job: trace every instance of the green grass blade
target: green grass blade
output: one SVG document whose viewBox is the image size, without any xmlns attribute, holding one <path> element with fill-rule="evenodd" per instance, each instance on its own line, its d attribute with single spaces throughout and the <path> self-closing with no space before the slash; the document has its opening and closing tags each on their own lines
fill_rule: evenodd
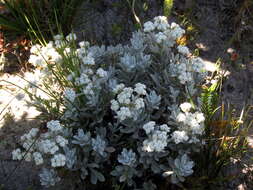
<svg viewBox="0 0 253 190">
<path fill-rule="evenodd" d="M 171 15 L 171 11 L 173 7 L 174 0 L 164 0 L 163 11 L 164 16 L 169 17 Z"/>
</svg>

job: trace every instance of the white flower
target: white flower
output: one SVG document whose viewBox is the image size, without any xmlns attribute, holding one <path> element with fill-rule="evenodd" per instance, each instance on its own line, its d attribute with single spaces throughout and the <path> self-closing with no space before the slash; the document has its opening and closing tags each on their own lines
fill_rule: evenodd
<svg viewBox="0 0 253 190">
<path fill-rule="evenodd" d="M 32 54 L 34 54 L 38 55 L 40 53 L 41 45 L 37 44 L 35 45 L 33 45 L 30 50 L 31 55 Z"/>
<path fill-rule="evenodd" d="M 171 29 L 173 29 L 179 27 L 179 25 L 174 22 L 172 22 L 171 25 Z"/>
<path fill-rule="evenodd" d="M 142 95 L 146 95 L 147 94 L 146 89 L 146 85 L 139 83 L 135 84 L 135 86 L 134 91 L 138 93 L 136 94 Z"/>
<path fill-rule="evenodd" d="M 12 159 L 15 160 L 21 160 L 22 158 L 22 153 L 20 149 L 18 148 L 19 149 L 15 149 L 12 153 Z"/>
<path fill-rule="evenodd" d="M 34 160 L 36 165 L 44 164 L 43 163 L 43 158 L 41 154 L 42 153 L 36 152 L 34 152 L 33 155 Z"/>
<path fill-rule="evenodd" d="M 117 101 L 115 100 L 111 100 L 111 108 L 113 111 L 117 111 L 119 109 L 119 105 Z"/>
<path fill-rule="evenodd" d="M 54 36 L 53 35 L 53 39 L 56 41 L 58 41 L 63 40 L 63 36 L 59 34 Z"/>
<path fill-rule="evenodd" d="M 66 162 L 66 158 L 65 155 L 61 154 L 56 154 L 58 155 L 54 155 L 54 156 L 51 160 L 51 166 L 54 167 L 59 167 L 64 166 Z"/>
<path fill-rule="evenodd" d="M 161 131 L 170 132 L 170 127 L 169 129 L 168 125 L 164 124 L 162 125 L 160 125 L 159 128 Z"/>
<path fill-rule="evenodd" d="M 24 156 L 25 161 L 29 162 L 32 161 L 32 154 L 29 152 L 23 152 L 22 155 L 23 158 Z"/>
<path fill-rule="evenodd" d="M 67 143 L 68 145 L 68 140 L 63 137 L 59 135 L 57 136 L 56 137 L 56 142 L 62 147 L 66 146 Z"/>
<path fill-rule="evenodd" d="M 113 90 L 113 91 L 116 95 L 117 93 L 125 88 L 125 86 L 122 82 L 121 84 L 118 84 Z"/>
<path fill-rule="evenodd" d="M 94 74 L 93 70 L 89 68 L 86 68 L 81 72 L 87 75 L 93 75 Z"/>
<path fill-rule="evenodd" d="M 128 104 L 130 103 L 130 99 L 132 95 L 133 89 L 131 88 L 124 88 L 122 92 L 117 96 L 118 102 L 122 104 Z"/>
<path fill-rule="evenodd" d="M 152 137 L 152 139 L 146 139 L 143 143 L 143 145 L 142 150 L 148 152 L 162 152 L 167 145 L 167 135 L 165 139 L 163 136 L 165 135 L 153 134 Z"/>
<path fill-rule="evenodd" d="M 160 44 L 161 42 L 166 40 L 167 38 L 165 34 L 161 32 L 159 32 L 159 33 L 155 35 L 156 41 L 156 42 Z"/>
<path fill-rule="evenodd" d="M 156 124 L 154 121 L 151 121 L 143 125 L 143 129 L 145 130 L 146 134 L 149 134 L 153 131 Z"/>
<path fill-rule="evenodd" d="M 37 128 L 32 128 L 28 134 L 33 138 L 34 137 L 36 137 L 39 131 L 39 129 Z"/>
<path fill-rule="evenodd" d="M 174 23 L 171 23 L 171 35 L 174 39 L 175 40 L 178 38 L 182 37 L 185 32 L 185 30 L 181 28 L 178 24 Z"/>
<path fill-rule="evenodd" d="M 144 101 L 143 98 L 137 98 L 134 103 L 135 107 L 136 110 L 137 108 L 137 110 L 145 107 Z"/>
<path fill-rule="evenodd" d="M 76 34 L 72 33 L 70 33 L 67 37 L 66 35 L 66 40 L 70 42 L 73 41 L 75 41 L 77 38 Z"/>
<path fill-rule="evenodd" d="M 147 140 L 146 139 L 143 143 L 143 145 L 142 150 L 146 152 L 153 152 L 154 151 L 153 147 L 149 141 Z"/>
<path fill-rule="evenodd" d="M 202 123 L 200 122 L 204 122 L 205 118 L 203 113 L 201 113 L 197 112 L 196 115 L 197 122 Z"/>
<path fill-rule="evenodd" d="M 70 54 L 71 50 L 68 46 L 67 48 L 64 49 L 64 55 L 67 56 Z"/>
<path fill-rule="evenodd" d="M 144 24 L 144 32 L 150 32 L 154 30 L 155 28 L 154 24 L 150 21 L 149 21 L 145 23 Z"/>
<path fill-rule="evenodd" d="M 99 68 L 96 73 L 99 77 L 103 78 L 107 76 L 107 72 L 101 68 Z"/>
<path fill-rule="evenodd" d="M 185 131 L 174 131 L 172 135 L 172 138 L 176 144 L 177 144 L 188 141 L 189 137 L 187 135 Z"/>
<path fill-rule="evenodd" d="M 44 63 L 44 59 L 40 56 L 32 55 L 30 55 L 28 62 L 35 66 L 35 67 L 38 66 L 43 67 L 45 62 Z"/>
<path fill-rule="evenodd" d="M 51 49 L 51 50 L 47 52 L 47 55 L 51 62 L 60 63 L 62 62 L 62 57 L 55 49 Z"/>
<path fill-rule="evenodd" d="M 158 127 L 156 128 L 158 129 L 154 129 L 155 123 L 156 122 L 151 121 L 144 125 L 143 128 L 148 136 L 149 138 L 145 140 L 144 139 L 142 150 L 148 152 L 162 152 L 167 145 L 168 143 L 168 137 L 167 133 L 170 131 L 169 127 L 165 124 Z"/>
<path fill-rule="evenodd" d="M 186 115 L 184 113 L 180 112 L 177 116 L 176 120 L 179 122 L 185 122 L 186 120 Z"/>
<path fill-rule="evenodd" d="M 23 148 L 25 148 L 27 150 L 33 150 L 33 146 L 32 148 L 34 142 L 35 141 L 31 139 L 27 139 L 23 144 Z"/>
<path fill-rule="evenodd" d="M 184 55 L 189 55 L 190 53 L 189 49 L 185 46 L 179 45 L 177 48 L 179 53 L 183 54 Z"/>
<path fill-rule="evenodd" d="M 74 90 L 70 88 L 68 88 L 64 91 L 64 95 L 67 100 L 71 102 L 75 102 L 74 101 L 76 97 L 76 94 Z"/>
<path fill-rule="evenodd" d="M 180 106 L 181 110 L 186 113 L 187 112 L 189 112 L 192 107 L 192 105 L 190 103 L 186 102 L 184 104 L 183 102 Z"/>
<path fill-rule="evenodd" d="M 47 127 L 50 131 L 54 132 L 58 131 L 56 132 L 61 131 L 62 131 L 63 128 L 58 120 L 52 120 L 48 122 L 47 123 Z"/>
<path fill-rule="evenodd" d="M 79 41 L 79 45 L 81 48 L 85 48 L 89 46 L 90 45 L 89 42 L 85 41 L 81 41 L 80 43 Z"/>
<path fill-rule="evenodd" d="M 131 118 L 132 116 L 130 109 L 127 107 L 121 107 L 119 111 L 117 111 L 117 116 L 121 122 L 122 121 L 125 120 L 127 118 Z"/>
<path fill-rule="evenodd" d="M 166 31 L 169 27 L 168 20 L 167 22 L 167 17 L 163 16 L 158 16 L 154 18 L 154 22 L 155 20 L 154 24 L 157 28 L 159 30 Z"/>
<path fill-rule="evenodd" d="M 56 143 L 48 139 L 44 140 L 41 140 L 39 143 L 39 148 L 41 152 L 53 154 L 59 150 L 59 148 L 56 144 Z"/>
</svg>

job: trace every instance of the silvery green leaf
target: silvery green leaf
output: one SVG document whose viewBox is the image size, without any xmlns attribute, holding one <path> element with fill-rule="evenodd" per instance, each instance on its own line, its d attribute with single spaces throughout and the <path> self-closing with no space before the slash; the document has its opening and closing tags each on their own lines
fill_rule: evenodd
<svg viewBox="0 0 253 190">
<path fill-rule="evenodd" d="M 97 177 L 100 182 L 104 182 L 105 180 L 105 178 L 103 174 L 99 172 L 97 172 Z"/>
<path fill-rule="evenodd" d="M 150 106 L 151 107 L 155 109 L 159 109 L 160 101 L 161 101 L 161 97 L 159 94 L 159 97 L 153 89 L 147 96 L 146 98 L 148 102 L 148 103 Z"/>
<path fill-rule="evenodd" d="M 52 169 L 43 168 L 41 173 L 39 174 L 41 185 L 48 187 L 53 186 L 58 182 L 60 181 L 60 177 L 58 177 L 56 171 Z"/>
<path fill-rule="evenodd" d="M 81 178 L 83 179 L 87 178 L 85 177 L 89 175 L 87 174 L 89 174 L 87 169 L 84 167 L 82 167 L 81 170 Z"/>
<path fill-rule="evenodd" d="M 131 55 L 127 53 L 122 57 L 121 56 L 120 62 L 120 66 L 122 66 L 122 67 L 125 71 L 130 72 L 136 67 L 136 57 Z"/>
<path fill-rule="evenodd" d="M 95 58 L 97 58 L 103 56 L 105 53 L 105 47 L 103 44 L 102 46 L 98 47 L 100 46 L 91 46 L 88 50 L 89 53 Z"/>
<path fill-rule="evenodd" d="M 100 128 L 96 128 L 96 134 L 98 134 L 102 137 L 106 137 L 107 132 L 105 127 L 98 127 Z"/>
<path fill-rule="evenodd" d="M 98 172 L 97 170 L 91 169 L 90 168 L 91 172 L 91 182 L 92 184 L 96 184 L 98 182 L 96 181 L 104 182 L 105 180 L 105 179 L 102 173 Z"/>
<path fill-rule="evenodd" d="M 120 175 L 119 181 L 122 182 L 126 181 L 127 178 L 126 175 L 122 175 L 121 177 Z"/>
<path fill-rule="evenodd" d="M 95 163 L 89 163 L 87 166 L 90 168 L 99 168 L 99 165 Z"/>
<path fill-rule="evenodd" d="M 179 175 L 182 176 L 188 176 L 192 174 L 193 172 L 192 167 L 193 169 L 194 163 L 194 162 L 189 160 L 189 156 L 188 158 L 187 154 L 184 154 L 184 155 L 175 159 L 174 164 L 177 170 Z"/>
<path fill-rule="evenodd" d="M 178 180 L 177 176 L 172 174 L 170 180 L 171 178 L 171 182 L 174 184 L 180 183 L 179 182 L 179 178 Z"/>
<path fill-rule="evenodd" d="M 190 83 L 192 84 L 188 84 L 187 89 L 190 95 L 192 96 L 196 94 L 197 90 L 194 84 Z"/>
<path fill-rule="evenodd" d="M 108 154 L 105 153 L 106 143 L 101 137 L 100 135 L 97 135 L 96 139 L 93 138 L 92 141 L 92 147 L 94 151 L 98 153 L 102 156 L 104 157 Z"/>
<path fill-rule="evenodd" d="M 105 151 L 109 152 L 107 153 L 112 153 L 116 151 L 117 150 L 113 147 L 106 147 Z"/>
<path fill-rule="evenodd" d="M 89 95 L 85 97 L 88 99 L 87 104 L 88 105 L 92 107 L 96 107 L 98 105 L 100 98 L 99 100 L 100 97 L 98 92 L 97 91 L 95 95 Z"/>
<path fill-rule="evenodd" d="M 108 85 L 110 90 L 113 91 L 114 88 L 115 90 L 115 86 L 116 87 L 118 83 L 116 79 L 109 79 L 108 81 Z"/>
<path fill-rule="evenodd" d="M 192 167 L 193 169 L 194 163 L 194 162 L 189 160 L 189 156 L 188 158 L 187 154 L 183 154 L 185 155 L 179 155 L 173 162 L 173 159 L 171 158 L 169 158 L 169 163 L 173 170 L 173 174 L 171 176 L 172 183 L 178 183 L 180 181 L 182 182 L 186 179 L 183 177 L 186 177 L 192 174 L 193 172 Z"/>
<path fill-rule="evenodd" d="M 91 136 L 90 132 L 89 132 L 85 134 L 84 133 L 83 129 L 78 129 L 78 134 L 73 136 L 74 140 L 72 140 L 73 145 L 74 144 L 77 144 L 81 146 L 89 145 L 91 141 Z"/>
<path fill-rule="evenodd" d="M 137 66 L 141 72 L 143 70 L 144 72 L 146 68 L 150 66 L 151 62 L 150 57 L 150 55 L 146 55 L 142 53 L 141 53 L 139 57 L 138 56 Z"/>
<path fill-rule="evenodd" d="M 121 45 L 123 44 L 119 44 L 115 46 L 108 46 L 107 49 L 107 54 L 122 54 L 125 50 L 124 51 L 125 48 Z"/>
<path fill-rule="evenodd" d="M 70 149 L 66 146 L 63 148 L 65 153 L 66 159 L 66 166 L 70 169 L 72 169 L 77 159 L 76 150 L 77 149 Z"/>
<path fill-rule="evenodd" d="M 162 88 L 161 87 L 159 76 L 156 72 L 155 74 L 150 74 L 150 76 L 153 81 L 158 88 Z"/>
<path fill-rule="evenodd" d="M 151 164 L 151 168 L 154 173 L 160 173 L 161 172 L 161 168 L 159 166 L 156 162 L 154 162 Z"/>
<path fill-rule="evenodd" d="M 132 168 L 135 163 L 136 161 L 136 155 L 132 150 L 131 148 L 129 151 L 127 149 L 123 148 L 123 150 L 119 156 L 118 154 L 118 162 L 124 165 L 131 166 Z"/>
<path fill-rule="evenodd" d="M 132 34 L 132 38 L 130 39 L 132 48 L 135 50 L 144 50 L 144 44 L 143 33 L 141 32 L 135 32 Z"/>
<path fill-rule="evenodd" d="M 94 170 L 91 169 L 90 175 L 90 179 L 91 183 L 95 185 L 96 184 L 97 184 L 98 179 L 96 173 L 95 174 Z"/>
<path fill-rule="evenodd" d="M 157 187 L 150 179 L 148 182 L 144 182 L 143 187 L 144 190 L 153 190 L 157 189 Z"/>
<path fill-rule="evenodd" d="M 118 176 L 118 174 L 117 170 L 113 170 L 113 172 L 112 170 L 110 174 L 113 176 Z"/>
<path fill-rule="evenodd" d="M 181 91 L 177 90 L 171 86 L 169 86 L 170 91 L 171 93 L 170 97 L 171 97 L 174 103 L 178 102 L 177 101 L 178 96 L 180 92 Z"/>
<path fill-rule="evenodd" d="M 167 107 L 168 111 L 169 109 L 171 113 L 169 117 L 169 118 L 174 120 L 175 122 L 178 115 L 180 112 L 179 106 L 175 104 L 171 104 L 173 105 Z"/>
</svg>

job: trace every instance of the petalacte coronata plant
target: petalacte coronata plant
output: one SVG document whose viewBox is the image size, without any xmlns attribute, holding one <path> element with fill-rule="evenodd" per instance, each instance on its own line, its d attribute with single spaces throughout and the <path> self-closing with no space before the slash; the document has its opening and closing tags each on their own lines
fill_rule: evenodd
<svg viewBox="0 0 253 190">
<path fill-rule="evenodd" d="M 39 86 L 46 96 L 31 93 L 33 104 L 56 119 L 47 122 L 46 132 L 41 132 L 35 129 L 22 137 L 23 150 L 19 149 L 13 151 L 13 159 L 21 160 L 24 154 L 27 161 L 34 160 L 36 164 L 44 164 L 47 169 L 40 174 L 42 185 L 51 186 L 65 177 L 62 173 L 73 173 L 73 182 L 84 182 L 88 190 L 94 184 L 102 183 L 106 185 L 127 184 L 130 189 L 155 189 L 160 185 L 155 183 L 153 177 L 158 175 L 170 178 L 172 183 L 178 183 L 194 172 L 194 163 L 191 159 L 191 155 L 198 152 L 203 143 L 204 127 L 204 117 L 200 110 L 199 96 L 201 91 L 199 87 L 203 82 L 207 74 L 204 63 L 200 58 L 192 56 L 188 48 L 175 43 L 185 32 L 180 26 L 174 23 L 169 24 L 166 17 L 159 16 L 144 24 L 144 30 L 133 33 L 129 44 L 113 46 L 92 46 L 87 42 L 83 41 L 75 44 L 76 37 L 73 33 L 65 38 L 60 35 L 55 36 L 54 41 L 49 43 L 45 46 L 36 45 L 31 50 L 30 62 L 40 69 L 42 75 Z M 49 109 L 50 105 L 54 109 Z M 28 86 L 27 91 L 31 90 Z"/>
</svg>

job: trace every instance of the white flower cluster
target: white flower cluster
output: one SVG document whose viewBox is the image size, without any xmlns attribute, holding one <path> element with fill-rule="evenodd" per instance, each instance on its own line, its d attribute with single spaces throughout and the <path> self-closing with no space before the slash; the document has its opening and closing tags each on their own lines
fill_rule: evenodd
<svg viewBox="0 0 253 190">
<path fill-rule="evenodd" d="M 56 154 L 58 155 L 54 155 L 54 156 L 51 160 L 52 167 L 60 167 L 64 166 L 66 162 L 66 159 L 65 155 L 61 154 Z"/>
<path fill-rule="evenodd" d="M 183 112 L 180 112 L 177 116 L 176 120 L 179 124 L 179 130 L 173 132 L 172 137 L 173 140 L 176 144 L 185 142 L 194 143 L 199 142 L 199 141 L 196 136 L 197 135 L 202 135 L 204 131 L 204 122 L 205 118 L 202 112 L 197 112 L 191 113 L 190 110 L 192 109 L 192 105 L 190 103 L 186 102 L 182 104 L 181 103 L 180 107 Z M 191 140 L 190 138 L 191 135 Z"/>
<path fill-rule="evenodd" d="M 154 33 L 154 36 L 158 44 L 163 43 L 167 43 L 168 46 L 171 47 L 175 45 L 177 39 L 181 37 L 182 37 L 185 32 L 180 26 L 175 23 L 173 23 L 169 24 L 166 17 L 164 16 L 158 16 L 154 18 L 154 22 L 149 21 L 145 23 L 144 24 L 144 32 L 149 33 Z M 186 47 L 183 48 L 181 47 L 177 50 L 181 53 L 185 54 L 187 53 L 188 54 Z"/>
<path fill-rule="evenodd" d="M 39 129 L 35 128 L 32 128 L 29 133 L 25 134 L 21 137 L 22 145 L 25 150 L 26 151 L 22 152 L 21 149 L 17 149 L 12 152 L 12 158 L 15 160 L 20 160 L 24 157 L 25 161 L 30 161 L 34 160 L 36 165 L 40 165 L 44 163 L 44 160 L 52 155 L 51 162 L 52 167 L 57 167 L 64 166 L 66 161 L 65 155 L 59 153 L 61 146 L 62 148 L 64 147 L 68 144 L 68 140 L 64 137 L 63 138 L 64 129 L 58 120 L 52 120 L 47 123 L 47 130 L 49 130 L 45 133 L 39 133 Z"/>
<path fill-rule="evenodd" d="M 198 74 L 202 77 L 204 78 L 205 77 L 207 73 L 205 71 L 205 65 L 202 59 L 198 58 L 189 59 L 181 58 L 182 59 L 178 60 L 178 63 L 171 63 L 170 66 L 170 70 L 171 74 L 173 77 L 177 77 L 180 81 L 181 84 L 192 83 L 194 82 L 194 75 Z M 182 51 L 184 51 L 183 48 Z"/>
<path fill-rule="evenodd" d="M 37 44 L 33 46 L 32 47 L 30 51 L 31 53 L 29 60 L 29 64 L 30 63 L 37 67 L 44 68 L 48 65 L 46 64 L 54 63 L 58 63 L 62 61 L 62 57 L 57 51 L 54 46 L 54 44 L 51 40 L 46 46 L 41 46 Z"/>
<path fill-rule="evenodd" d="M 123 84 L 118 84 L 113 90 L 113 92 L 117 95 L 116 99 L 111 100 L 111 109 L 116 112 L 117 116 L 117 118 L 121 121 L 126 120 L 124 119 L 131 118 L 136 119 L 136 116 L 141 112 L 139 111 L 145 107 L 144 99 L 141 97 L 146 95 L 147 94 L 145 85 L 140 83 L 136 83 L 134 89 L 130 87 L 125 87 L 125 85 Z"/>
<path fill-rule="evenodd" d="M 142 126 L 145 131 L 148 138 L 149 139 L 144 140 L 142 150 L 148 152 L 163 152 L 168 143 L 168 133 L 170 132 L 170 128 L 165 124 L 158 126 L 155 125 L 157 124 L 153 121 L 151 121 Z"/>
<path fill-rule="evenodd" d="M 23 143 L 22 147 L 26 150 L 23 153 L 19 148 L 15 150 L 12 152 L 12 156 L 13 160 L 20 160 L 24 158 L 26 162 L 27 161 L 31 161 L 32 159 L 32 152 L 33 152 L 35 148 L 34 149 L 34 144 L 39 131 L 37 128 L 32 128 L 29 133 L 25 134 L 22 137 L 21 135 L 21 140 Z"/>
<path fill-rule="evenodd" d="M 94 69 L 95 61 L 94 57 L 92 52 L 88 51 L 88 49 L 87 49 L 89 46 L 88 42 L 80 42 L 79 45 L 81 47 L 75 50 L 77 56 L 79 60 L 82 65 L 81 66 L 80 75 L 78 76 L 69 76 L 70 79 L 74 79 L 75 84 L 78 86 L 82 87 L 83 94 L 88 97 L 94 96 L 95 93 L 97 89 L 100 89 L 100 83 L 105 79 L 108 77 L 108 72 L 101 68 Z"/>
</svg>

